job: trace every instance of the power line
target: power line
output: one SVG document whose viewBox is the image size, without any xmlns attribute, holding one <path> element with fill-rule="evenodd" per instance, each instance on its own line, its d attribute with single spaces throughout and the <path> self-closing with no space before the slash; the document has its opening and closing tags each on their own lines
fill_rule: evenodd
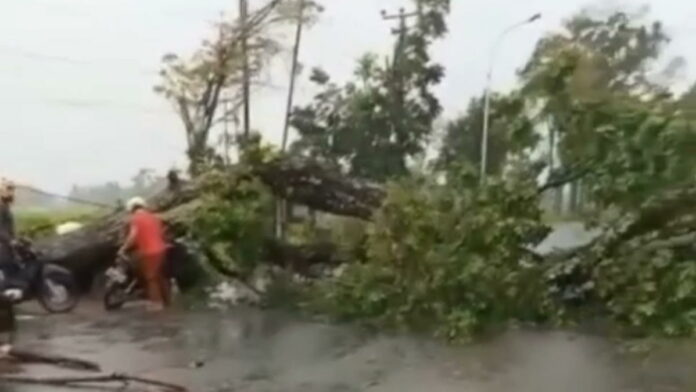
<svg viewBox="0 0 696 392">
<path fill-rule="evenodd" d="M 138 73 L 150 75 L 159 75 L 159 70 L 149 69 L 125 60 L 120 60 L 116 59 L 112 60 L 94 61 L 90 61 L 82 59 L 77 59 L 65 56 L 51 55 L 28 50 L 5 44 L 0 44 L 0 48 L 8 54 L 32 60 L 45 60 L 67 64 L 75 66 L 93 66 L 102 67 L 106 65 L 122 65 L 126 64 L 130 66 L 138 68 Z"/>
</svg>

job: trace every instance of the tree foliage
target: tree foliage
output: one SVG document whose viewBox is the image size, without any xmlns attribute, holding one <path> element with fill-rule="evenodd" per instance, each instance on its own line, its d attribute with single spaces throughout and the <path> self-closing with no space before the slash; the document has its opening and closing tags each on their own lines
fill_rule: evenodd
<svg viewBox="0 0 696 392">
<path fill-rule="evenodd" d="M 626 13 L 617 13 L 596 19 L 584 13 L 568 22 L 564 31 L 544 38 L 520 75 L 523 87 L 509 97 L 497 97 L 517 104 L 509 113 L 493 107 L 492 159 L 496 162 L 490 184 L 479 186 L 477 182 L 450 175 L 446 186 L 426 182 L 404 183 L 392 188 L 369 233 L 366 263 L 350 266 L 343 276 L 321 287 L 327 292 L 322 298 L 343 316 L 375 319 L 397 325 L 422 325 L 424 320 L 434 320 L 435 327 L 448 336 L 466 336 L 488 325 L 515 320 L 551 320 L 579 315 L 577 304 L 598 310 L 621 326 L 643 332 L 677 335 L 696 334 L 696 317 L 693 312 L 694 258 L 693 242 L 696 238 L 696 210 L 692 207 L 696 186 L 696 142 L 693 118 L 685 108 L 692 98 L 690 91 L 678 98 L 649 78 L 668 39 L 659 23 L 645 23 Z M 592 244 L 540 260 L 527 251 L 543 237 L 544 227 L 538 210 L 540 191 L 563 185 L 582 177 L 597 213 L 591 221 L 602 233 Z M 524 162 L 535 162 L 529 148 L 541 139 L 509 137 L 519 128 L 507 119 L 521 117 L 536 129 L 549 129 L 556 133 L 558 154 L 562 165 L 541 188 L 534 187 L 535 170 L 524 171 L 527 184 L 513 173 Z M 480 157 L 480 100 L 473 100 L 468 114 L 449 125 L 440 160 L 451 171 L 457 164 L 476 165 Z M 516 158 L 505 171 L 500 169 L 511 156 Z"/>
<path fill-rule="evenodd" d="M 515 93 L 507 95 L 496 95 L 491 98 L 491 110 L 490 115 L 491 121 L 488 138 L 488 156 L 487 175 L 502 175 L 508 159 L 511 155 L 523 153 L 526 149 L 534 146 L 537 142 L 537 136 L 533 128 L 534 124 L 527 114 L 524 100 Z M 438 167 L 444 169 L 452 166 L 458 162 L 465 162 L 475 167 L 480 167 L 481 159 L 483 116 L 483 98 L 476 98 L 471 100 L 465 114 L 449 122 L 446 126 L 445 132 L 437 161 Z"/>
<path fill-rule="evenodd" d="M 316 69 L 311 77 L 321 90 L 310 105 L 295 109 L 291 123 L 301 137 L 292 147 L 294 152 L 314 157 L 357 176 L 379 180 L 406 175 L 408 159 L 422 152 L 425 142 L 432 131 L 432 124 L 441 111 L 439 102 L 430 89 L 442 79 L 444 71 L 440 65 L 432 63 L 428 50 L 434 40 L 443 36 L 446 31 L 445 16 L 449 9 L 449 0 L 417 0 L 416 5 L 421 9 L 417 22 L 399 35 L 392 58 L 383 62 L 375 55 L 369 54 L 361 58 L 355 73 L 356 81 L 342 86 L 332 83 L 327 73 Z"/>
<path fill-rule="evenodd" d="M 623 325 L 666 334 L 694 334 L 696 320 L 687 310 L 692 304 L 690 263 L 696 255 L 690 245 L 689 235 L 694 233 L 694 212 L 689 201 L 696 177 L 695 155 L 696 137 L 694 125 L 683 105 L 689 98 L 688 94 L 679 99 L 649 78 L 668 38 L 659 22 L 645 23 L 621 12 L 604 18 L 595 19 L 582 15 L 569 21 L 564 34 L 553 35 L 541 41 L 532 59 L 522 73 L 526 93 L 531 101 L 541 106 L 541 117 L 558 136 L 558 152 L 564 171 L 580 173 L 595 205 L 596 219 L 590 222 L 599 225 L 602 234 L 591 246 L 556 265 L 547 272 L 555 281 L 575 279 L 575 292 L 603 308 L 611 318 Z"/>
<path fill-rule="evenodd" d="M 312 305 L 344 317 L 434 330 L 450 339 L 467 338 L 490 327 L 516 322 L 551 322 L 584 315 L 587 308 L 627 328 L 670 335 L 696 335 L 694 248 L 696 237 L 696 132 L 693 114 L 685 108 L 693 102 L 693 90 L 679 97 L 651 79 L 667 39 L 662 26 L 622 12 L 598 17 L 582 14 L 570 20 L 562 31 L 544 37 L 520 74 L 521 88 L 506 95 L 493 95 L 489 181 L 481 184 L 476 167 L 480 161 L 482 100 L 471 100 L 466 114 L 448 124 L 438 167 L 447 172 L 446 181 L 426 170 L 421 176 L 407 170 L 408 162 L 421 154 L 441 108 L 431 89 L 443 77 L 442 69 L 428 58 L 429 45 L 446 32 L 447 1 L 420 1 L 421 18 L 397 44 L 396 56 L 383 65 L 374 54 L 361 59 L 353 82 L 343 85 L 333 82 L 325 72 L 316 69 L 311 78 L 322 88 L 310 105 L 295 109 L 292 121 L 301 136 L 291 151 L 350 174 L 389 182 L 386 194 L 381 186 L 346 179 L 315 162 L 302 166 L 296 156 L 270 161 L 261 149 L 252 149 L 244 156 L 252 165 L 259 161 L 292 176 L 271 178 L 258 167 L 233 190 L 219 184 L 213 187 L 226 196 L 207 198 L 194 227 L 210 244 L 227 243 L 222 251 L 236 259 L 258 259 L 260 233 L 267 231 L 272 214 L 263 189 L 253 178 L 261 179 L 275 194 L 365 220 L 347 253 L 357 259 L 341 272 L 312 285 Z M 533 251 L 549 232 L 540 207 L 542 193 L 582 178 L 596 213 L 586 223 L 598 229 L 600 236 L 587 245 L 543 257 Z M 545 131 L 552 131 L 560 163 L 545 185 L 536 184 L 547 160 L 537 155 Z"/>
<path fill-rule="evenodd" d="M 669 40 L 659 22 L 645 23 L 635 16 L 622 12 L 617 12 L 606 16 L 593 16 L 588 13 L 582 13 L 566 22 L 563 32 L 551 34 L 541 40 L 530 60 L 520 74 L 523 82 L 523 92 L 528 101 L 540 108 L 538 121 L 544 123 L 555 136 L 557 153 L 561 161 L 559 165 L 567 170 L 584 170 L 592 156 L 591 149 L 606 141 L 600 130 L 615 123 L 614 114 L 601 109 L 606 105 L 624 105 L 632 108 L 643 107 L 649 110 L 649 103 L 643 101 L 659 99 L 666 93 L 663 88 L 650 81 L 649 74 L 663 47 Z M 593 163 L 601 163 L 600 158 Z"/>
<path fill-rule="evenodd" d="M 297 18 L 297 0 L 272 0 L 262 7 L 248 15 L 245 21 L 239 19 L 219 22 L 215 27 L 216 36 L 210 40 L 205 40 L 197 51 L 189 58 L 181 58 L 174 54 L 164 55 L 164 66 L 161 72 L 161 81 L 154 89 L 172 102 L 183 123 L 188 147 L 187 153 L 190 163 L 190 171 L 195 175 L 200 174 L 204 167 L 217 161 L 214 150 L 209 145 L 210 133 L 215 124 L 224 119 L 233 117 L 243 102 L 242 89 L 245 59 L 249 66 L 249 71 L 252 82 L 257 83 L 264 67 L 270 58 L 280 50 L 280 44 L 272 35 L 272 28 Z M 231 101 L 227 111 L 220 110 L 220 105 L 223 99 Z M 307 13 L 307 17 L 312 17 L 313 13 Z"/>
<path fill-rule="evenodd" d="M 235 172 L 209 172 L 205 178 L 205 186 L 207 190 L 201 198 L 192 215 L 190 225 L 191 233 L 202 245 L 213 253 L 216 262 L 221 262 L 225 264 L 222 268 L 244 275 L 253 272 L 253 268 L 263 261 L 264 246 L 273 229 L 273 200 L 269 191 L 260 181 L 240 168 Z"/>
<path fill-rule="evenodd" d="M 553 318 L 552 303 L 544 296 L 542 269 L 528 248 L 536 245 L 546 236 L 548 229 L 541 222 L 538 195 L 532 173 L 524 170 L 506 180 L 494 181 L 484 188 L 478 187 L 478 175 L 464 170 L 444 187 L 424 178 L 408 180 L 391 187 L 384 205 L 377 213 L 367 238 L 367 261 L 351 265 L 341 276 L 319 286 L 319 304 L 343 317 L 364 318 L 397 326 L 405 325 L 435 329 L 441 335 L 451 339 L 467 338 L 491 325 L 512 320 L 536 322 Z"/>
</svg>

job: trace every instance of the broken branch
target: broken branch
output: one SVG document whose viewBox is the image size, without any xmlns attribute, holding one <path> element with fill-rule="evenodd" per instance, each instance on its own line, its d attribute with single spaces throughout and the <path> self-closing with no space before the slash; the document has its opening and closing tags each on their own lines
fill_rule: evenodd
<svg viewBox="0 0 696 392">
<path fill-rule="evenodd" d="M 576 171 L 575 170 L 571 171 L 564 175 L 553 178 L 540 187 L 539 186 L 538 193 L 540 194 L 552 189 L 558 188 L 581 179 L 589 175 L 592 171 L 591 167 L 587 167 Z"/>
<path fill-rule="evenodd" d="M 31 377 L 9 376 L 0 376 L 0 383 L 20 384 L 29 385 L 38 385 L 64 387 L 80 387 L 89 384 L 120 383 L 124 385 L 134 383 L 157 387 L 170 392 L 188 392 L 188 389 L 182 386 L 150 379 L 124 374 L 115 373 L 110 375 L 89 377 L 65 377 L 43 378 Z"/>
<path fill-rule="evenodd" d="M 5 351 L 8 358 L 22 363 L 35 364 L 48 364 L 74 370 L 97 372 L 102 371 L 99 365 L 93 362 L 79 359 L 60 356 L 56 356 L 43 354 L 39 354 L 23 350 L 19 350 L 12 347 Z"/>
</svg>

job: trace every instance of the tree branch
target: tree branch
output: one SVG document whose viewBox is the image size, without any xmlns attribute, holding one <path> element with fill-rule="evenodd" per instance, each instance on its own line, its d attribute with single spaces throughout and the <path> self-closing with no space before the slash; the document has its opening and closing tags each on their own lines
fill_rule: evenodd
<svg viewBox="0 0 696 392">
<path fill-rule="evenodd" d="M 587 176 L 592 173 L 592 167 L 586 167 L 577 171 L 573 170 L 569 171 L 569 174 L 564 175 L 559 178 L 554 179 L 550 179 L 543 185 L 538 189 L 538 193 L 543 193 L 549 190 L 557 188 L 576 181 L 581 179 Z"/>
<path fill-rule="evenodd" d="M 183 122 L 185 127 L 188 145 L 190 147 L 192 143 L 192 139 L 193 133 L 195 128 L 190 115 L 189 108 L 187 105 L 186 99 L 181 96 L 176 98 L 176 102 L 179 114 Z"/>
<path fill-rule="evenodd" d="M 10 359 L 22 363 L 45 364 L 49 364 L 69 369 L 78 370 L 97 372 L 101 370 L 99 365 L 93 362 L 83 360 L 74 358 L 44 354 L 40 354 L 24 350 L 16 349 L 10 346 L 8 349 L 4 350 L 6 356 Z"/>
<path fill-rule="evenodd" d="M 182 386 L 150 379 L 124 374 L 115 373 L 110 375 L 89 377 L 58 377 L 44 378 L 32 377 L 10 376 L 0 376 L 0 383 L 51 386 L 55 387 L 80 388 L 91 384 L 118 383 L 126 385 L 133 383 L 157 387 L 170 392 L 188 392 L 188 389 Z"/>
</svg>

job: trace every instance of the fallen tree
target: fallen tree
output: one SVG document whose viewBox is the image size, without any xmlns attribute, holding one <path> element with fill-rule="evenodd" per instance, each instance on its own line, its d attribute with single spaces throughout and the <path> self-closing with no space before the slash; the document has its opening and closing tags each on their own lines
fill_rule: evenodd
<svg viewBox="0 0 696 392">
<path fill-rule="evenodd" d="M 245 175 L 235 177 L 240 181 L 249 176 L 258 178 L 272 193 L 293 203 L 304 205 L 312 209 L 333 214 L 369 220 L 384 201 L 386 190 L 378 184 L 347 177 L 335 171 L 327 170 L 317 162 L 296 158 L 278 158 L 254 165 Z M 584 260 L 583 275 L 591 275 L 593 266 L 621 251 L 635 246 L 635 238 L 645 238 L 654 247 L 671 248 L 684 245 L 684 235 L 694 232 L 694 222 L 680 218 L 692 210 L 690 201 L 696 196 L 696 188 L 684 188 L 673 191 L 646 201 L 642 209 L 623 218 L 623 224 L 606 230 L 591 243 L 574 249 L 560 251 L 543 258 L 537 255 L 539 260 L 553 260 L 560 263 L 570 260 Z M 93 276 L 113 261 L 123 229 L 126 217 L 124 212 L 115 211 L 75 232 L 43 240 L 38 243 L 39 250 L 51 260 L 68 267 L 76 273 L 80 281 L 88 283 Z M 312 265 L 324 263 L 342 263 L 331 243 L 323 243 L 294 246 L 269 237 L 264 243 L 264 261 L 287 268 L 291 268 L 307 273 Z M 191 205 L 200 198 L 206 187 L 199 182 L 182 183 L 175 179 L 168 188 L 150 200 L 151 207 L 174 225 Z M 555 179 L 538 187 L 539 194 L 577 179 L 576 175 Z M 228 269 L 208 251 L 207 255 L 215 269 L 230 277 L 240 278 L 238 272 Z M 590 175 L 590 171 L 583 171 L 583 176 Z"/>
<path fill-rule="evenodd" d="M 96 273 L 102 270 L 114 261 L 119 243 L 124 233 L 127 214 L 123 211 L 115 210 L 91 222 L 80 229 L 63 235 L 44 238 L 37 241 L 36 246 L 38 250 L 47 260 L 64 266 L 73 271 L 80 282 L 88 284 Z M 191 184 L 177 184 L 172 185 L 154 197 L 149 201 L 152 209 L 158 212 L 166 212 L 195 199 L 198 194 L 196 187 Z"/>
<path fill-rule="evenodd" d="M 294 203 L 304 205 L 316 210 L 337 215 L 354 217 L 367 220 L 371 219 L 373 213 L 382 203 L 386 193 L 382 186 L 367 181 L 347 177 L 335 171 L 328 170 L 320 164 L 314 161 L 296 158 L 276 159 L 264 164 L 256 166 L 253 171 L 272 191 L 276 195 Z"/>
<path fill-rule="evenodd" d="M 323 170 L 319 164 L 309 161 L 293 159 L 279 159 L 253 167 L 251 174 L 261 179 L 273 193 L 294 203 L 306 205 L 313 209 L 340 215 L 369 219 L 373 211 L 378 208 L 385 193 L 382 188 L 374 184 L 345 177 L 337 173 Z M 113 211 L 75 231 L 61 236 L 53 236 L 36 241 L 37 248 L 47 260 L 64 266 L 72 270 L 87 289 L 93 277 L 113 262 L 121 239 L 124 233 L 127 214 L 123 211 Z M 331 244 L 323 243 L 294 246 L 268 237 L 265 245 L 268 261 L 279 266 L 296 268 L 301 271 L 307 271 L 311 265 L 319 263 L 340 263 Z M 159 213 L 174 227 L 179 226 L 181 217 L 204 191 L 205 187 L 201 182 L 183 182 L 170 178 L 170 186 L 149 200 L 150 208 Z M 227 271 L 218 263 L 215 267 L 226 275 L 235 276 L 235 271 Z"/>
</svg>

